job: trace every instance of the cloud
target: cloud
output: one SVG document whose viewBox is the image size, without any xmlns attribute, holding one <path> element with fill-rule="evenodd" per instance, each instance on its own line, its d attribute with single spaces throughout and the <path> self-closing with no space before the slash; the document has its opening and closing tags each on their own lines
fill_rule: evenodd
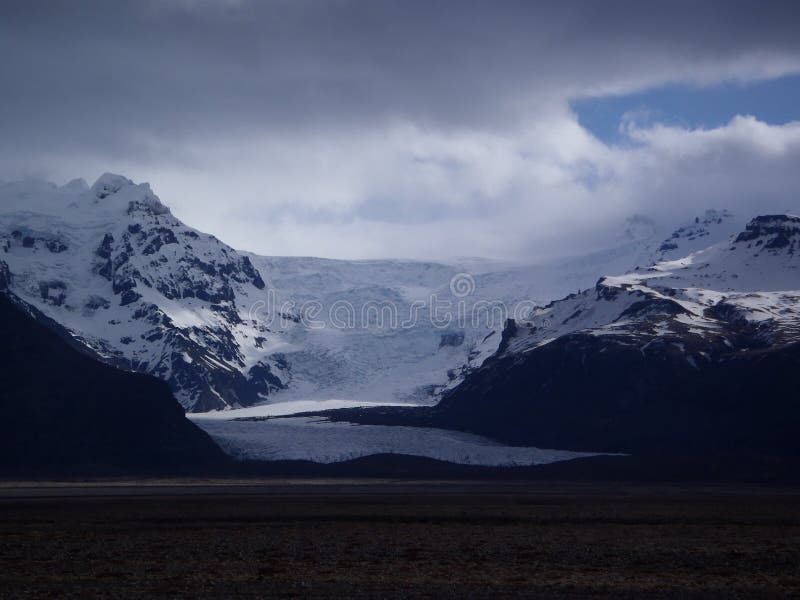
<svg viewBox="0 0 800 600">
<path fill-rule="evenodd" d="M 758 212 L 797 210 L 800 206 L 796 191 L 800 182 L 800 176 L 794 167 L 800 159 L 800 121 L 779 125 L 770 125 L 750 116 L 736 116 L 725 126 L 709 129 L 687 129 L 656 124 L 645 129 L 629 129 L 631 138 L 641 143 L 642 147 L 623 154 L 618 177 L 632 188 L 632 195 L 657 215 L 677 211 L 685 212 L 699 204 L 720 208 L 726 207 L 746 216 Z"/>
<path fill-rule="evenodd" d="M 166 165 L 133 174 L 135 178 L 151 177 L 165 182 L 155 189 L 183 219 L 240 247 L 265 253 L 355 257 L 394 256 L 422 258 L 480 255 L 534 260 L 592 249 L 614 241 L 626 217 L 635 213 L 649 214 L 666 226 L 690 218 L 708 208 L 728 208 L 743 216 L 796 208 L 799 179 L 796 168 L 800 155 L 800 124 L 769 125 L 750 117 L 738 117 L 720 128 L 695 130 L 657 124 L 627 129 L 629 144 L 606 146 L 581 127 L 568 112 L 559 118 L 533 122 L 513 135 L 468 132 L 435 132 L 407 124 L 347 133 L 346 138 L 319 136 L 275 138 L 268 143 L 255 139 L 232 146 L 202 145 L 205 160 L 192 177 L 185 177 L 183 168 Z M 119 165 L 119 171 L 135 172 L 135 165 Z"/>
<path fill-rule="evenodd" d="M 114 170 L 148 182 L 185 222 L 215 233 L 235 246 L 267 253 L 357 257 L 486 255 L 535 258 L 597 246 L 612 236 L 625 216 L 637 212 L 674 220 L 699 207 L 722 205 L 746 211 L 789 203 L 796 188 L 796 124 L 776 126 L 743 116 L 718 129 L 699 130 L 626 122 L 628 144 L 608 147 L 582 128 L 568 108 L 571 98 L 601 94 L 623 94 L 677 80 L 703 86 L 731 80 L 750 81 L 800 72 L 800 44 L 794 25 L 800 15 L 796 3 L 667 3 L 393 2 L 268 2 L 193 0 L 136 2 L 8 2 L 0 7 L 0 78 L 6 83 L 0 99 L 0 177 L 7 179 L 33 174 L 63 180 Z"/>
</svg>

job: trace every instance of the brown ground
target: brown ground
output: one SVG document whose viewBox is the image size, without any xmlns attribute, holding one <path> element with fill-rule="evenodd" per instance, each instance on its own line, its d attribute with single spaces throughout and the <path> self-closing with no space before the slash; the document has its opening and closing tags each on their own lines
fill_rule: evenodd
<svg viewBox="0 0 800 600">
<path fill-rule="evenodd" d="M 231 597 L 444 598 L 535 596 L 562 598 L 609 597 L 784 597 L 800 594 L 800 492 L 788 490 L 630 486 L 622 488 L 538 483 L 431 484 L 349 483 L 293 485 L 274 483 L 231 485 L 28 488 L 0 486 L 0 598 L 171 597 L 227 598 Z"/>
</svg>

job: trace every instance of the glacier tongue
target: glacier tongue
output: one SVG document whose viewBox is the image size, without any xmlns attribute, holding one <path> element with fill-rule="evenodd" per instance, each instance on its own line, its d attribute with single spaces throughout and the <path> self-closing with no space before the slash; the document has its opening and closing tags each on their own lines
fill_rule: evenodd
<svg viewBox="0 0 800 600">
<path fill-rule="evenodd" d="M 597 455 L 596 453 L 575 452 L 503 445 L 480 436 L 440 429 L 416 427 L 359 425 L 300 417 L 250 422 L 195 419 L 194 422 L 207 432 L 227 453 L 239 459 L 260 460 L 304 460 L 322 463 L 339 462 L 376 454 L 387 453 L 427 457 L 454 463 L 488 466 L 525 466 L 545 464 Z"/>
</svg>

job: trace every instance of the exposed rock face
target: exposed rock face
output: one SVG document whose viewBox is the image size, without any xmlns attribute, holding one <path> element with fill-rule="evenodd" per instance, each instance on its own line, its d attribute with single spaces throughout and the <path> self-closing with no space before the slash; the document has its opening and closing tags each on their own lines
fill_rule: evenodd
<svg viewBox="0 0 800 600">
<path fill-rule="evenodd" d="M 769 215 L 755 218 L 747 226 L 746 230 L 736 238 L 736 243 L 745 243 L 750 247 L 762 246 L 767 250 L 784 250 L 790 254 L 794 254 L 800 247 L 800 217 L 789 215 Z"/>
</svg>

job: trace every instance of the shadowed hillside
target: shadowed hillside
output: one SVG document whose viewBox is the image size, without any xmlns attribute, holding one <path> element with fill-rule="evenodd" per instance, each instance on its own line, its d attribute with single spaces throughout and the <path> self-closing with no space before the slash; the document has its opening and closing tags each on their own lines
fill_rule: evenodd
<svg viewBox="0 0 800 600">
<path fill-rule="evenodd" d="M 100 363 L 78 351 L 58 335 L 26 314 L 6 297 L 0 294 L 0 330 L 3 342 L 0 352 L 0 407 L 3 417 L 0 423 L 0 472 L 7 474 L 45 473 L 58 474 L 179 473 L 222 466 L 227 460 L 208 436 L 188 421 L 166 384 L 148 376 L 128 373 Z"/>
</svg>

